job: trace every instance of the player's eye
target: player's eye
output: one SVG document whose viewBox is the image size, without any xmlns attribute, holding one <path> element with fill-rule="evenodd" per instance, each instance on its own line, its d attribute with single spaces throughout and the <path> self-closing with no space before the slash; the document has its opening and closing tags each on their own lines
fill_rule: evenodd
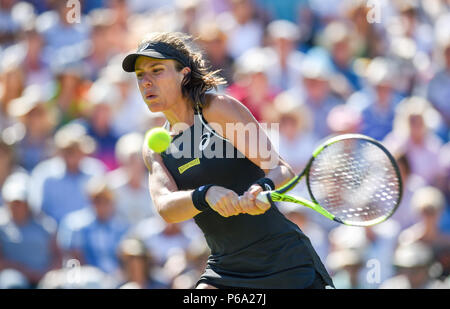
<svg viewBox="0 0 450 309">
<path fill-rule="evenodd" d="M 144 76 L 145 75 L 141 72 L 140 72 L 136 73 L 136 75 L 138 80 L 142 80 Z"/>
</svg>

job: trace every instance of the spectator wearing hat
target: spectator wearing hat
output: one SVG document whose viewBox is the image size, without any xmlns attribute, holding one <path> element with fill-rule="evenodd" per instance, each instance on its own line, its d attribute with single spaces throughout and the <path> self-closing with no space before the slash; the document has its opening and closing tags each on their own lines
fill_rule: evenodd
<svg viewBox="0 0 450 309">
<path fill-rule="evenodd" d="M 430 276 L 430 268 L 433 263 L 433 253 L 429 245 L 419 241 L 414 242 L 401 245 L 396 249 L 393 260 L 393 264 L 397 269 L 397 275 L 385 281 L 380 287 L 383 289 L 420 289 L 429 288 L 432 286 L 433 280 Z"/>
<path fill-rule="evenodd" d="M 316 146 L 318 139 L 312 131 L 313 125 L 313 118 L 310 109 L 298 98 L 293 97 L 289 92 L 283 92 L 275 97 L 273 107 L 273 113 L 269 113 L 275 117 L 271 121 L 279 124 L 279 134 L 277 143 L 279 146 L 279 152 L 282 158 L 289 163 L 296 173 L 300 173 L 304 168 L 310 158 L 310 156 Z"/>
<path fill-rule="evenodd" d="M 358 258 L 358 263 L 351 263 L 353 267 L 362 263 L 362 267 L 356 267 L 339 280 L 356 283 L 359 288 L 378 288 L 380 284 L 393 275 L 394 270 L 392 266 L 393 253 L 395 248 L 400 230 L 399 224 L 394 221 L 389 220 L 377 225 L 365 228 L 340 225 L 334 228 L 329 232 L 330 252 L 330 257 L 335 252 L 351 250 L 350 254 Z M 350 272 L 358 269 L 358 272 L 353 274 Z"/>
<path fill-rule="evenodd" d="M 296 24 L 286 20 L 274 20 L 267 27 L 267 33 L 269 45 L 268 50 L 268 57 L 273 60 L 269 69 L 270 74 L 268 75 L 271 85 L 275 88 L 280 90 L 286 90 L 302 84 L 301 75 L 301 69 L 302 61 L 304 57 L 303 53 L 296 49 L 298 43 L 301 37 L 299 28 Z"/>
<path fill-rule="evenodd" d="M 450 255 L 450 235 L 442 232 L 439 228 L 439 222 L 445 206 L 445 197 L 441 191 L 434 187 L 427 186 L 419 189 L 414 194 L 411 200 L 411 204 L 414 210 L 419 214 L 420 218 L 419 222 L 413 225 L 401 233 L 399 237 L 399 244 L 412 243 L 418 241 L 422 242 L 430 246 L 434 256 L 442 265 L 444 274 L 448 276 L 450 273 L 450 263 L 448 262 Z"/>
<path fill-rule="evenodd" d="M 8 110 L 9 115 L 18 120 L 23 125 L 14 127 L 18 131 L 24 131 L 23 133 L 17 132 L 18 139 L 15 144 L 17 162 L 29 172 L 40 162 L 49 158 L 53 152 L 52 141 L 52 131 L 54 124 L 54 119 L 46 104 L 49 99 L 44 96 L 45 88 L 39 85 L 30 85 L 24 91 L 22 96 L 11 101 Z"/>
<path fill-rule="evenodd" d="M 309 50 L 302 63 L 302 75 L 304 88 L 302 87 L 295 87 L 288 90 L 294 97 L 302 98 L 303 100 L 310 110 L 313 116 L 313 133 L 320 139 L 325 137 L 331 133 L 330 129 L 324 119 L 326 119 L 331 109 L 337 105 L 343 103 L 341 99 L 332 91 L 330 82 L 333 74 L 334 74 L 330 63 L 328 54 L 323 50 L 319 48 Z"/>
<path fill-rule="evenodd" d="M 265 49 L 259 48 L 247 50 L 241 57 L 236 60 L 235 65 L 236 69 L 235 74 L 235 83 L 229 86 L 226 91 L 232 96 L 244 104 L 258 121 L 264 121 L 270 118 L 271 107 L 274 99 L 278 92 L 276 88 L 271 86 L 268 78 L 271 59 Z"/>
<path fill-rule="evenodd" d="M 23 67 L 25 71 L 26 81 L 26 85 L 39 84 L 43 86 L 51 82 L 53 77 L 50 66 L 44 57 L 44 50 L 45 44 L 42 35 L 37 31 L 34 18 L 28 21 L 28 23 L 24 28 L 21 33 L 19 45 L 23 46 L 24 52 Z"/>
<path fill-rule="evenodd" d="M 77 252 L 76 256 L 79 256 L 82 263 L 94 266 L 111 275 L 115 276 L 119 276 L 119 261 L 117 255 L 117 249 L 129 226 L 123 219 L 118 216 L 115 206 L 115 196 L 104 176 L 91 178 L 86 185 L 85 189 L 95 217 L 82 227 L 73 235 L 71 248 Z"/>
<path fill-rule="evenodd" d="M 363 120 L 361 133 L 369 136 L 377 140 L 382 140 L 392 131 L 395 114 L 395 109 L 402 97 L 396 92 L 394 71 L 395 64 L 384 58 L 379 57 L 372 60 L 368 66 L 366 71 L 366 75 L 369 86 L 362 91 L 367 101 L 367 105 L 362 110 L 362 116 Z M 352 105 L 357 105 L 352 102 L 348 102 Z"/>
<path fill-rule="evenodd" d="M 118 102 L 117 102 L 120 97 L 119 89 L 114 85 L 103 80 L 97 80 L 91 87 L 87 96 L 87 101 L 90 105 L 87 119 L 81 119 L 77 121 L 85 126 L 88 135 L 93 138 L 97 146 L 95 150 L 92 154 L 93 157 L 98 159 L 104 163 L 108 170 L 115 170 L 118 166 L 114 152 L 116 143 L 119 138 L 113 128 L 113 114 Z"/>
<path fill-rule="evenodd" d="M 353 63 L 355 57 L 357 44 L 358 42 L 353 29 L 352 24 L 336 21 L 327 25 L 324 30 L 323 33 L 322 43 L 329 52 L 332 63 L 335 71 L 343 76 L 346 82 L 346 89 L 347 93 L 360 90 L 361 88 L 359 77 L 354 70 Z"/>
<path fill-rule="evenodd" d="M 127 238 L 122 241 L 119 246 L 118 253 L 125 283 L 121 284 L 121 288 L 157 289 L 162 289 L 169 288 L 169 285 L 158 279 L 154 271 L 154 267 L 151 254 L 147 249 L 141 240 L 133 238 Z"/>
<path fill-rule="evenodd" d="M 87 135 L 85 128 L 79 124 L 73 123 L 60 128 L 56 133 L 54 137 L 54 144 L 57 152 L 56 156 L 40 163 L 36 166 L 32 173 L 32 190 L 30 198 L 33 206 L 38 211 L 42 211 L 54 219 L 59 223 L 64 216 L 70 212 L 84 208 L 89 204 L 87 195 L 84 190 L 85 183 L 93 176 L 103 174 L 107 168 L 97 159 L 87 156 L 95 150 L 95 141 Z"/>
<path fill-rule="evenodd" d="M 107 177 L 116 198 L 116 209 L 120 217 L 127 221 L 131 225 L 136 225 L 138 222 L 154 215 L 155 211 L 152 200 L 148 192 L 148 174 L 144 164 L 141 158 L 142 148 L 144 144 L 144 136 L 139 133 L 130 133 L 121 137 L 116 145 L 115 151 L 116 157 L 120 165 L 119 168 L 109 173 Z"/>
<path fill-rule="evenodd" d="M 0 288 L 26 288 L 35 286 L 45 273 L 51 269 L 57 268 L 61 265 L 59 250 L 56 244 L 55 230 L 56 226 L 53 221 L 48 218 L 41 216 L 34 216 L 30 209 L 27 201 L 29 186 L 29 176 L 24 173 L 15 173 L 8 177 L 2 189 L 2 194 L 6 207 L 0 216 Z M 22 280 L 22 286 L 14 285 L 16 281 L 14 277 L 19 278 L 22 276 L 27 280 Z"/>
<path fill-rule="evenodd" d="M 215 21 L 207 21 L 199 24 L 197 28 L 198 43 L 205 52 L 208 59 L 213 70 L 220 70 L 220 75 L 223 76 L 229 85 L 233 82 L 233 59 L 228 52 L 227 45 L 227 40 L 228 38 L 226 34 Z"/>
<path fill-rule="evenodd" d="M 439 153 L 442 146 L 442 142 L 432 130 L 437 124 L 440 118 L 436 111 L 427 100 L 422 97 L 416 96 L 403 99 L 397 107 L 394 123 L 393 131 L 387 135 L 383 141 L 387 148 L 394 154 L 401 153 L 406 153 L 408 160 L 410 163 L 412 173 L 416 174 L 422 177 L 427 184 L 434 185 L 438 178 L 441 167 L 439 161 Z"/>
</svg>

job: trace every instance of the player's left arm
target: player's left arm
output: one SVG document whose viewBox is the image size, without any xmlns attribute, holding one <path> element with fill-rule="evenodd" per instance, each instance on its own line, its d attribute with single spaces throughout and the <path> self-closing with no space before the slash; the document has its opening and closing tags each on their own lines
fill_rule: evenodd
<svg viewBox="0 0 450 309">
<path fill-rule="evenodd" d="M 251 161 L 265 172 L 267 178 L 271 179 L 276 187 L 280 187 L 289 181 L 295 175 L 292 169 L 280 156 L 264 130 L 248 109 L 239 101 L 227 95 L 207 95 L 207 104 L 203 111 L 203 115 L 216 132 L 226 138 L 243 154 Z M 259 192 L 263 191 L 260 185 L 252 185 L 244 194 L 241 198 L 241 203 L 246 212 L 252 214 L 259 214 L 264 213 L 271 205 L 256 201 L 256 197 Z"/>
</svg>

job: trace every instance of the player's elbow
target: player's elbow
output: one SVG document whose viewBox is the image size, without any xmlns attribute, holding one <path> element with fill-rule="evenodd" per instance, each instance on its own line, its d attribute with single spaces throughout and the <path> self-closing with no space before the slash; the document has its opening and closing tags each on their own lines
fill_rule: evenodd
<svg viewBox="0 0 450 309">
<path fill-rule="evenodd" d="M 173 223 L 177 223 L 182 221 L 184 220 L 180 220 L 173 212 L 173 209 L 172 209 L 166 205 L 168 204 L 163 202 L 163 203 L 160 204 L 156 203 L 157 212 L 165 222 L 170 224 Z"/>
</svg>

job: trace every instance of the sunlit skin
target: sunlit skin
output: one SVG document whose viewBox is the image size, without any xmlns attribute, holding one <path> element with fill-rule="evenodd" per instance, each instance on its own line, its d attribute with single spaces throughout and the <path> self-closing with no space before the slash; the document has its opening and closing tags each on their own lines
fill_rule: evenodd
<svg viewBox="0 0 450 309">
<path fill-rule="evenodd" d="M 166 117 L 171 124 L 182 122 L 188 124 L 192 124 L 194 111 L 190 102 L 184 98 L 181 89 L 181 83 L 184 77 L 190 70 L 188 66 L 177 72 L 175 60 L 162 60 L 141 56 L 136 59 L 135 70 L 139 89 L 144 101 L 151 112 L 163 112 Z"/>
</svg>

